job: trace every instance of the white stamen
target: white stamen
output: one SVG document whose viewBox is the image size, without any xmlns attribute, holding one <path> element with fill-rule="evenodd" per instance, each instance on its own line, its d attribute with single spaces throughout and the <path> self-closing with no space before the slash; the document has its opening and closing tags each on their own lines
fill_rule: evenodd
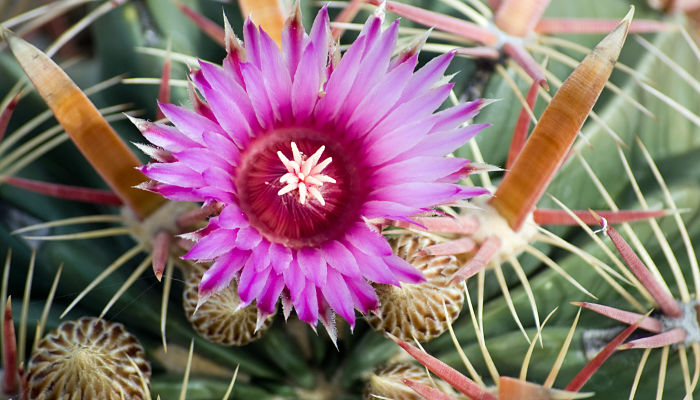
<svg viewBox="0 0 700 400">
<path fill-rule="evenodd" d="M 320 174 L 315 176 L 316 179 L 324 183 L 336 183 L 336 180 L 326 175 L 320 175 Z"/>
<path fill-rule="evenodd" d="M 304 182 L 300 182 L 298 185 L 299 195 L 299 200 L 301 204 L 305 204 L 307 195 L 307 188 Z"/>
<path fill-rule="evenodd" d="M 297 185 L 295 184 L 290 184 L 279 190 L 277 194 L 279 195 L 283 195 L 297 189 Z"/>
<path fill-rule="evenodd" d="M 298 165 L 301 165 L 302 163 L 302 159 L 301 154 L 295 142 L 291 142 L 291 146 L 294 160 Z"/>
<path fill-rule="evenodd" d="M 325 201 L 322 196 L 322 195 L 319 190 L 315 187 L 314 186 L 310 186 L 308 189 L 309 193 L 316 199 L 317 199 L 322 206 L 325 205 Z"/>
<path fill-rule="evenodd" d="M 332 157 L 329 157 L 319 164 L 314 166 L 312 170 L 311 171 L 312 174 L 316 174 L 322 171 L 329 165 L 332 160 Z"/>
<path fill-rule="evenodd" d="M 291 166 L 290 162 L 284 155 L 281 151 L 277 151 L 277 154 L 280 159 L 289 172 L 293 172 L 293 168 Z"/>
<path fill-rule="evenodd" d="M 323 206 L 326 204 L 320 189 L 325 183 L 336 183 L 336 180 L 329 176 L 320 173 L 333 161 L 331 157 L 324 160 L 319 164 L 319 161 L 326 147 L 322 145 L 313 155 L 305 159 L 299 150 L 295 142 L 291 142 L 292 156 L 293 160 L 289 160 L 281 151 L 277 152 L 278 157 L 284 165 L 288 172 L 278 179 L 282 183 L 287 185 L 278 191 L 278 195 L 282 195 L 287 194 L 295 190 L 299 190 L 299 203 L 305 204 L 308 197 L 315 199 Z"/>
</svg>

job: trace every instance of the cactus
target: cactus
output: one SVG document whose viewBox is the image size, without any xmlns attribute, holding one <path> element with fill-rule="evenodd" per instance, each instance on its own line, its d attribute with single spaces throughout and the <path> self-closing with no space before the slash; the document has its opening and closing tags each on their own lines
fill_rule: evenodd
<svg viewBox="0 0 700 400">
<path fill-rule="evenodd" d="M 700 151 L 700 33 L 695 2 L 454 0 L 357 0 L 330 2 L 173 0 L 119 1 L 62 0 L 53 2 L 22 1 L 0 5 L 0 253 L 6 253 L 0 297 L 5 316 L 2 332 L 4 394 L 41 398 L 46 378 L 69 370 L 46 361 L 45 346 L 69 352 L 64 332 L 83 341 L 84 332 L 118 331 L 129 356 L 114 350 L 91 351 L 126 384 L 125 398 L 351 399 L 356 398 L 577 398 L 591 392 L 598 398 L 676 398 L 697 393 L 700 359 L 696 317 L 700 278 L 695 250 L 700 242 L 698 166 Z M 268 123 L 300 116 L 333 121 L 334 130 L 350 129 L 342 146 L 306 134 L 288 140 L 271 159 L 259 151 L 246 171 L 270 166 L 288 174 L 272 183 L 274 198 L 331 220 L 325 203 L 353 216 L 352 234 L 323 231 L 340 243 L 325 248 L 326 236 L 305 237 L 298 216 L 281 216 L 259 205 L 227 201 L 245 185 L 215 196 L 188 180 L 174 180 L 156 170 L 183 161 L 199 172 L 234 158 L 250 137 L 220 139 L 247 123 L 252 139 Z M 392 112 L 436 87 L 445 93 L 394 120 L 404 136 L 375 134 L 372 114 Z M 240 210 L 278 217 L 274 222 L 250 222 L 265 237 L 251 250 L 261 262 L 248 267 L 235 243 L 243 243 Z M 409 149 L 414 138 L 425 149 L 445 150 L 420 168 L 391 159 Z M 363 188 L 381 191 L 383 186 L 406 191 L 384 194 L 381 212 L 358 212 Z M 358 64 L 353 82 L 336 78 L 365 47 L 375 46 L 378 64 Z M 283 257 L 284 250 L 260 259 L 273 246 L 292 248 L 287 266 L 304 272 L 300 289 L 270 257 Z M 222 81 L 250 88 L 228 104 L 214 86 L 222 80 L 221 70 L 240 74 Z M 204 145 L 186 136 L 189 126 L 206 126 L 207 158 L 191 150 Z M 274 93 L 270 121 L 259 111 L 260 92 Z M 101 377 L 65 382 L 64 389 L 97 382 L 93 390 L 108 390 Z M 366 136 L 375 135 L 379 150 L 352 150 Z M 360 168 L 352 193 L 332 192 Z M 307 96 L 291 85 L 298 80 L 325 90 Z M 273 75 L 283 66 L 306 67 L 289 77 Z M 427 376 L 402 348 L 447 382 Z M 399 92 L 411 75 L 416 78 L 412 94 Z M 393 156 L 373 163 L 371 151 Z M 362 123 L 342 127 L 340 117 Z M 253 78 L 250 65 L 268 74 Z M 401 185 L 385 177 L 424 184 Z M 337 87 L 354 94 L 343 101 Z M 303 108 L 310 98 L 320 111 Z M 283 96 L 285 84 L 297 97 Z M 375 179 L 382 167 L 393 172 Z M 421 128 L 422 115 L 434 120 Z M 210 239 L 224 230 L 224 240 Z"/>
</svg>

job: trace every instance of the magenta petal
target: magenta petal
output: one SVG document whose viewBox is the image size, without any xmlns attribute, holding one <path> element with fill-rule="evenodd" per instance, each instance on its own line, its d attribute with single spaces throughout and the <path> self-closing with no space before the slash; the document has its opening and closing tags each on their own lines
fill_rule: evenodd
<svg viewBox="0 0 700 400">
<path fill-rule="evenodd" d="M 326 64 L 326 50 L 329 44 L 330 32 L 330 23 L 328 14 L 327 5 L 324 5 L 316 16 L 309 34 L 309 43 L 312 43 L 317 50 L 317 58 L 318 56 L 317 64 L 323 66 Z"/>
<path fill-rule="evenodd" d="M 191 188 L 185 188 L 177 186 L 161 184 L 154 181 L 150 181 L 138 186 L 139 189 L 146 190 L 159 194 L 166 198 L 176 201 L 191 201 L 196 202 L 202 200 L 202 196 Z"/>
<path fill-rule="evenodd" d="M 202 172 L 202 177 L 208 186 L 222 191 L 232 193 L 236 193 L 236 189 L 233 181 L 232 172 L 223 169 L 218 167 L 211 167 Z"/>
<path fill-rule="evenodd" d="M 249 250 L 253 248 L 261 242 L 262 238 L 258 232 L 254 228 L 250 227 L 245 227 L 238 230 L 236 237 L 236 247 L 243 249 Z"/>
<path fill-rule="evenodd" d="M 212 200 L 226 204 L 230 204 L 235 202 L 235 198 L 233 194 L 229 191 L 225 191 L 214 187 L 208 186 L 199 188 L 195 191 L 200 195 L 200 199 Z"/>
<path fill-rule="evenodd" d="M 269 249 L 270 253 L 271 263 L 276 272 L 282 274 L 288 267 L 292 259 L 292 253 L 290 249 L 282 245 L 275 243 L 271 243 Z"/>
<path fill-rule="evenodd" d="M 389 201 L 399 203 L 411 207 L 423 208 L 441 204 L 450 203 L 473 196 L 476 192 L 470 188 L 449 183 L 437 183 L 411 182 L 390 186 L 386 186 L 371 193 L 370 198 L 382 201 Z M 478 194 L 482 194 L 486 193 L 483 188 L 476 188 Z"/>
<path fill-rule="evenodd" d="M 411 150 L 408 153 L 412 155 L 440 156 L 451 153 L 463 145 L 482 130 L 491 124 L 474 124 L 454 130 L 438 132 L 430 134 Z M 400 158 L 404 158 L 408 155 L 401 155 Z"/>
<path fill-rule="evenodd" d="M 342 274 L 332 269 L 329 269 L 327 279 L 327 284 L 320 288 L 323 294 L 325 299 L 333 310 L 341 316 L 350 324 L 351 328 L 354 328 L 355 322 L 355 315 L 353 307 L 353 300 L 344 278 Z"/>
<path fill-rule="evenodd" d="M 202 134 L 206 131 L 211 131 L 223 133 L 221 127 L 207 118 L 193 111 L 170 104 L 158 103 L 160 109 L 169 121 L 173 123 L 177 129 L 189 138 L 194 141 L 201 144 L 203 143 Z"/>
<path fill-rule="evenodd" d="M 252 127 L 257 122 L 252 105 L 244 90 L 226 73 L 218 67 L 206 63 L 202 63 L 203 71 L 209 82 L 213 81 L 212 88 L 201 88 L 202 91 L 218 122 L 232 140 L 241 145 L 245 144 L 249 135 L 252 131 Z"/>
<path fill-rule="evenodd" d="M 269 276 L 265 286 L 258 298 L 257 306 L 263 313 L 268 315 L 274 313 L 277 301 L 284 287 L 284 281 L 282 275 L 272 272 Z"/>
<path fill-rule="evenodd" d="M 431 112 L 441 105 L 448 96 L 453 84 L 448 84 L 432 90 L 407 102 L 402 104 L 394 110 L 373 129 L 368 135 L 373 148 L 378 147 L 377 143 L 387 143 L 388 147 L 393 143 L 403 139 L 402 133 L 407 127 L 407 125 L 418 125 L 422 126 L 424 122 L 428 122 L 427 128 L 431 128 L 435 123 L 430 117 Z M 424 138 L 426 130 L 417 130 L 412 139 L 412 143 L 416 141 L 416 135 L 421 135 L 420 139 Z M 389 135 L 393 136 L 394 142 L 387 141 Z M 378 148 L 378 150 L 386 150 L 383 148 Z"/>
<path fill-rule="evenodd" d="M 261 46 L 261 55 L 264 61 L 261 67 L 262 74 L 265 81 L 265 85 L 272 104 L 276 109 L 276 114 L 281 115 L 283 120 L 291 116 L 290 96 L 292 83 L 289 72 L 281 57 L 277 44 L 261 28 L 260 32 Z"/>
<path fill-rule="evenodd" d="M 435 181 L 455 173 L 462 169 L 467 165 L 469 161 L 461 158 L 454 157 L 450 158 L 440 157 L 415 157 L 389 164 L 375 171 L 370 181 L 375 185 L 382 186 L 409 182 L 422 181 Z"/>
<path fill-rule="evenodd" d="M 289 292 L 291 298 L 293 303 L 297 302 L 303 291 L 306 284 L 306 280 L 298 265 L 296 260 L 292 259 L 290 263 L 288 268 L 284 271 L 283 275 L 286 287 L 288 288 Z M 312 285 L 314 284 L 310 283 Z"/>
<path fill-rule="evenodd" d="M 379 308 L 379 302 L 375 291 L 373 287 L 363 279 L 346 279 L 345 282 L 347 285 L 356 308 L 362 313 L 365 314 L 372 310 Z"/>
<path fill-rule="evenodd" d="M 365 217 L 370 219 L 375 218 L 392 218 L 403 217 L 420 214 L 423 210 L 421 208 L 405 206 L 405 205 L 394 202 L 386 201 L 368 201 L 363 206 L 362 213 Z"/>
<path fill-rule="evenodd" d="M 236 274 L 243 266 L 250 252 L 235 250 L 235 249 L 219 257 L 204 274 L 198 287 L 200 300 L 206 298 L 226 287 L 227 287 Z"/>
<path fill-rule="evenodd" d="M 383 33 L 381 38 L 373 43 L 367 43 L 365 50 L 365 54 L 360 64 L 359 70 L 357 72 L 357 78 L 353 80 L 353 84 L 344 102 L 341 112 L 338 113 L 338 121 L 347 121 L 356 110 L 359 104 L 368 97 L 367 93 L 376 87 L 379 81 L 385 80 L 385 73 L 389 65 L 389 61 L 394 49 L 398 30 L 398 19 Z M 372 96 L 379 103 L 383 101 L 377 96 Z M 399 87 L 391 89 L 393 90 L 400 91 Z"/>
<path fill-rule="evenodd" d="M 249 226 L 248 221 L 244 213 L 240 209 L 237 205 L 232 203 L 233 204 L 229 204 L 223 209 L 218 217 L 218 221 L 219 225 L 223 228 L 230 229 L 234 229 Z"/>
<path fill-rule="evenodd" d="M 383 236 L 373 230 L 365 223 L 356 223 L 348 233 L 345 238 L 348 242 L 365 253 L 372 256 L 384 256 L 392 254 L 392 249 Z"/>
<path fill-rule="evenodd" d="M 247 60 L 251 63 L 259 68 L 264 60 L 262 60 L 260 53 L 260 45 L 259 30 L 250 18 L 247 18 L 244 24 L 243 33 L 243 39 L 246 52 Z"/>
<path fill-rule="evenodd" d="M 297 263 L 306 277 L 318 286 L 326 285 L 326 275 L 327 267 L 326 263 L 322 258 L 321 253 L 317 248 L 305 247 L 297 250 Z"/>
<path fill-rule="evenodd" d="M 174 127 L 169 126 L 158 123 L 146 123 L 145 128 L 142 133 L 147 140 L 153 144 L 173 152 L 177 152 L 186 149 L 195 148 L 201 146 L 201 145 L 184 135 Z"/>
<path fill-rule="evenodd" d="M 363 276 L 373 282 L 381 284 L 386 284 L 399 285 L 397 278 L 387 264 L 383 257 L 370 256 L 358 250 L 354 254 L 361 272 Z"/>
<path fill-rule="evenodd" d="M 331 76 L 326 84 L 326 95 L 320 99 L 317 105 L 315 114 L 317 119 L 325 121 L 332 121 L 343 104 L 343 103 L 353 84 L 355 78 L 358 71 L 366 36 L 362 36 L 355 41 L 345 53 Z"/>
<path fill-rule="evenodd" d="M 200 187 L 204 185 L 204 180 L 200 174 L 190 168 L 186 164 L 178 162 L 171 163 L 154 163 L 141 167 L 141 172 L 151 179 L 167 184 L 171 184 L 179 186 L 184 186 L 185 182 L 190 187 Z"/>
<path fill-rule="evenodd" d="M 411 74 L 413 67 L 410 63 L 405 63 L 393 70 L 380 82 L 373 87 L 369 93 L 365 94 L 361 102 L 357 106 L 347 121 L 347 129 L 352 132 L 362 132 L 368 128 L 373 126 L 384 117 L 385 117 L 390 110 L 395 107 L 403 87 L 406 83 L 407 79 Z"/>
<path fill-rule="evenodd" d="M 323 256 L 327 264 L 337 271 L 347 276 L 358 278 L 362 276 L 356 260 L 352 252 L 351 252 L 338 241 L 334 240 L 331 240 L 322 246 L 322 250 Z"/>
<path fill-rule="evenodd" d="M 271 270 L 270 267 L 259 272 L 255 271 L 255 266 L 251 264 L 251 256 L 242 270 L 238 284 L 238 293 L 242 301 L 245 305 L 252 303 L 262 291 L 266 283 Z"/>
<path fill-rule="evenodd" d="M 257 246 L 253 248 L 252 253 L 247 263 L 254 267 L 256 272 L 260 272 L 264 269 L 269 269 L 270 264 L 269 243 L 267 240 L 262 240 Z"/>
<path fill-rule="evenodd" d="M 434 58 L 415 73 L 408 83 L 400 100 L 405 100 L 432 88 L 442 77 L 454 56 L 454 52 L 450 52 Z"/>
<path fill-rule="evenodd" d="M 214 152 L 207 148 L 193 148 L 171 154 L 182 164 L 188 166 L 196 172 L 201 173 L 215 165 L 218 169 L 230 169 L 233 167 L 221 158 Z"/>
<path fill-rule="evenodd" d="M 245 86 L 240 69 L 241 59 L 241 54 L 234 50 L 233 52 L 229 53 L 222 63 L 225 72 L 230 75 L 233 80 L 240 86 L 243 87 Z"/>
<path fill-rule="evenodd" d="M 383 16 L 375 15 L 371 15 L 363 26 L 358 37 L 366 39 L 366 46 L 368 47 L 374 43 L 381 35 L 381 27 L 384 19 Z"/>
<path fill-rule="evenodd" d="M 421 272 L 415 267 L 400 257 L 394 255 L 384 257 L 384 260 L 387 264 L 392 272 L 397 276 L 400 281 L 411 283 L 416 283 L 425 281 L 425 278 Z"/>
<path fill-rule="evenodd" d="M 316 325 L 318 318 L 318 302 L 316 292 L 316 288 L 312 282 L 306 282 L 306 284 L 296 301 L 293 300 L 294 307 L 300 320 L 304 321 L 312 326 Z"/>
<path fill-rule="evenodd" d="M 293 77 L 297 69 L 298 64 L 304 49 L 304 43 L 306 38 L 306 34 L 300 20 L 295 19 L 296 11 L 294 14 L 285 21 L 285 25 L 281 37 L 283 54 L 287 68 L 291 77 Z"/>
<path fill-rule="evenodd" d="M 228 164 L 235 167 L 238 163 L 240 159 L 240 151 L 236 145 L 229 139 L 223 135 L 212 132 L 205 132 L 202 136 L 207 147 L 211 149 L 215 149 L 219 157 L 228 162 Z"/>
<path fill-rule="evenodd" d="M 260 127 L 267 128 L 271 127 L 275 119 L 274 112 L 268 92 L 265 86 L 264 79 L 260 70 L 252 64 L 241 64 L 241 69 L 246 86 L 246 90 L 251 99 Z"/>
<path fill-rule="evenodd" d="M 442 130 L 447 130 L 454 129 L 473 118 L 480 110 L 483 103 L 483 99 L 478 99 L 467 103 L 460 104 L 437 113 L 433 117 L 436 121 L 436 122 L 431 132 L 436 132 Z"/>
<path fill-rule="evenodd" d="M 224 229 L 216 229 L 211 232 L 202 238 L 190 249 L 188 253 L 183 256 L 184 259 L 205 260 L 212 260 L 220 255 L 229 251 L 236 247 L 235 238 L 236 236 L 235 231 Z"/>
<path fill-rule="evenodd" d="M 303 120 L 310 116 L 317 102 L 320 88 L 321 67 L 317 62 L 317 50 L 311 42 L 304 52 L 298 69 L 294 77 L 294 81 L 292 87 L 292 107 L 295 117 Z"/>
</svg>

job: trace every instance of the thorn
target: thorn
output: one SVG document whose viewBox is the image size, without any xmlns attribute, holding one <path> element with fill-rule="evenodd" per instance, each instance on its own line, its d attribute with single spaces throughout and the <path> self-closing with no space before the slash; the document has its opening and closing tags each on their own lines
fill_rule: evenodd
<svg viewBox="0 0 700 400">
<path fill-rule="evenodd" d="M 514 61 L 522 67 L 529 76 L 533 79 L 535 83 L 543 88 L 547 91 L 549 91 L 549 87 L 544 73 L 539 65 L 525 48 L 519 45 L 507 42 L 502 46 L 505 53 L 512 57 Z"/>
<path fill-rule="evenodd" d="M 421 250 L 420 253 L 432 256 L 452 255 L 466 253 L 470 252 L 476 248 L 476 244 L 470 237 L 464 237 L 462 238 L 442 243 L 431 245 Z"/>
<path fill-rule="evenodd" d="M 587 33 L 606 33 L 611 31 L 619 24 L 619 20 L 611 19 L 594 19 L 572 18 L 542 18 L 538 23 L 534 29 L 538 34 Z M 631 22 L 629 29 L 629 33 L 651 33 L 667 31 L 673 29 L 673 25 L 664 22 L 651 20 L 636 20 Z"/>
<path fill-rule="evenodd" d="M 220 26 L 193 9 L 178 0 L 172 0 L 175 5 L 179 8 L 181 12 L 197 25 L 204 33 L 217 43 L 223 47 L 225 46 L 225 32 Z"/>
<path fill-rule="evenodd" d="M 459 48 L 454 49 L 455 53 L 461 55 L 474 58 L 495 60 L 499 58 L 500 54 L 498 50 L 494 47 L 480 46 L 473 47 Z"/>
<path fill-rule="evenodd" d="M 152 263 L 154 274 L 160 283 L 169 255 L 170 245 L 173 238 L 171 233 L 166 230 L 162 230 L 156 234 L 153 243 L 153 257 Z"/>
<path fill-rule="evenodd" d="M 686 331 L 682 328 L 675 328 L 652 336 L 630 341 L 619 346 L 618 349 L 622 350 L 638 348 L 658 348 L 668 346 L 685 342 L 687 335 Z"/>
<path fill-rule="evenodd" d="M 667 210 L 655 210 L 651 211 L 639 210 L 627 210 L 613 211 L 605 210 L 603 211 L 597 210 L 593 212 L 598 216 L 594 216 L 590 211 L 574 210 L 573 213 L 587 225 L 595 225 L 601 222 L 600 218 L 605 218 L 608 224 L 616 224 L 626 222 L 630 222 L 647 219 L 663 217 L 670 214 Z M 577 221 L 568 214 L 567 210 L 540 209 L 536 209 L 533 213 L 534 222 L 540 225 L 578 225 Z"/>
<path fill-rule="evenodd" d="M 608 235 L 628 267 L 658 304 L 661 310 L 667 317 L 678 318 L 682 316 L 682 311 L 677 301 L 657 282 L 655 278 L 629 245 L 622 237 L 612 226 L 608 226 L 606 230 L 607 235 Z"/>
<path fill-rule="evenodd" d="M 509 224 L 514 231 L 519 231 L 527 216 L 531 214 L 555 174 L 568 156 L 569 150 L 609 78 L 626 37 L 630 13 L 616 29 L 603 39 L 584 59 L 570 75 L 555 94 L 536 125 L 520 154 L 515 161 L 510 171 L 501 182 L 490 203 Z M 537 169 L 533 171 L 533 165 L 538 165 Z"/>
<path fill-rule="evenodd" d="M 10 119 L 22 95 L 21 91 L 8 103 L 5 109 L 0 111 L 0 142 L 4 135 L 9 124 Z"/>
<path fill-rule="evenodd" d="M 6 177 L 0 180 L 12 186 L 40 194 L 62 199 L 99 204 L 119 206 L 123 205 L 122 201 L 113 191 L 88 188 L 38 181 L 24 178 L 14 177 Z"/>
<path fill-rule="evenodd" d="M 495 236 L 490 236 L 483 242 L 477 252 L 463 267 L 454 274 L 451 280 L 452 284 L 465 280 L 474 275 L 486 267 L 492 259 L 501 248 L 501 240 Z"/>
<path fill-rule="evenodd" d="M 166 55 L 163 65 L 162 72 L 161 82 L 159 90 L 159 94 L 158 98 L 161 104 L 166 104 L 170 102 L 170 86 L 171 64 L 171 40 L 169 39 L 167 44 Z M 157 114 L 156 119 L 159 120 L 165 118 L 165 116 L 160 108 L 157 108 Z"/>
<path fill-rule="evenodd" d="M 514 131 L 506 163 L 506 169 L 510 169 L 518 155 L 521 151 L 526 141 L 530 123 L 530 118 L 526 108 L 523 106 L 518 117 Z M 526 102 L 530 109 L 533 110 L 536 103 L 538 91 L 538 86 L 537 82 L 533 82 L 526 96 Z"/>
<path fill-rule="evenodd" d="M 18 388 L 17 381 L 18 370 L 17 361 L 18 356 L 17 351 L 17 344 L 12 314 L 11 299 L 10 295 L 7 300 L 3 323 L 3 330 L 4 334 L 3 341 L 4 350 L 3 371 L 3 376 L 2 389 L 5 394 L 10 395 L 17 393 Z"/>
<path fill-rule="evenodd" d="M 401 380 L 403 383 L 421 396 L 426 399 L 435 400 L 456 400 L 455 398 L 437 389 L 427 385 L 405 378 Z"/>
<path fill-rule="evenodd" d="M 414 22 L 446 32 L 452 33 L 478 42 L 490 46 L 497 44 L 499 40 L 498 36 L 494 33 L 476 24 L 453 17 L 437 13 L 424 9 L 395 1 L 364 0 L 369 3 L 378 6 L 384 5 L 387 10 Z"/>
<path fill-rule="evenodd" d="M 485 400 L 497 400 L 497 398 L 473 381 L 440 360 L 392 335 L 389 333 L 385 333 L 389 338 L 395 342 L 422 365 L 439 377 L 447 382 L 460 392 L 466 395 L 470 398 Z"/>
<path fill-rule="evenodd" d="M 3 33 L 13 54 L 37 91 L 53 112 L 55 117 L 78 148 L 92 166 L 139 219 L 145 218 L 162 205 L 166 199 L 148 192 L 133 190 L 133 186 L 145 180 L 144 174 L 134 169 L 142 163 L 109 124 L 85 94 L 49 56 L 22 39 L 4 29 Z"/>
<path fill-rule="evenodd" d="M 597 354 L 572 380 L 565 388 L 566 391 L 578 392 L 592 376 L 615 351 L 619 345 L 631 335 L 637 328 L 642 319 L 630 326 L 620 333 Z"/>
<path fill-rule="evenodd" d="M 20 365 L 18 369 L 20 391 L 19 394 L 19 400 L 26 400 L 28 393 L 28 379 L 27 375 L 25 371 L 24 365 Z"/>
<path fill-rule="evenodd" d="M 657 333 L 663 331 L 663 326 L 661 322 L 655 318 L 650 317 L 642 318 L 645 316 L 637 313 L 620 310 L 616 308 L 587 302 L 571 302 L 570 304 L 578 307 L 585 308 L 612 319 L 631 325 L 643 318 L 639 323 L 639 328 L 652 332 Z"/>
</svg>

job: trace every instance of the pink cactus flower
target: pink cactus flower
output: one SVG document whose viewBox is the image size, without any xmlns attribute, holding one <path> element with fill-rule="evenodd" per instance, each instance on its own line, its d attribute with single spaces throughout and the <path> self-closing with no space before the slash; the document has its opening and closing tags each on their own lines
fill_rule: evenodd
<svg viewBox="0 0 700 400">
<path fill-rule="evenodd" d="M 221 213 L 210 218 L 207 227 L 189 236 L 198 240 L 184 258 L 212 263 L 199 285 L 200 303 L 236 279 L 243 304 L 256 303 L 262 316 L 273 313 L 281 296 L 287 317 L 293 307 L 300 319 L 314 326 L 319 319 L 329 328 L 336 312 L 354 326 L 356 309 L 364 314 L 379 307 L 372 283 L 395 284 L 421 281 L 421 273 L 396 255 L 369 220 L 378 218 L 410 221 L 411 217 L 434 207 L 485 193 L 484 189 L 454 183 L 468 170 L 468 159 L 443 157 L 473 137 L 484 125 L 460 126 L 480 111 L 481 99 L 434 113 L 448 96 L 453 84 L 442 82 L 443 74 L 454 54 L 439 56 L 414 72 L 418 60 L 415 52 L 392 58 L 397 38 L 398 21 L 382 31 L 382 15 L 371 16 L 359 36 L 338 62 L 329 28 L 328 11 L 324 8 L 318 13 L 309 35 L 305 33 L 298 13 L 287 21 L 280 50 L 271 38 L 249 20 L 244 25 L 244 46 L 229 34 L 229 53 L 221 66 L 200 61 L 200 68 L 191 74 L 194 84 L 204 100 L 194 97 L 195 111 L 169 104 L 160 104 L 161 111 L 173 125 L 137 122 L 146 139 L 159 148 L 149 153 L 156 158 L 141 170 L 152 180 L 144 187 L 173 200 L 218 204 Z"/>
</svg>

